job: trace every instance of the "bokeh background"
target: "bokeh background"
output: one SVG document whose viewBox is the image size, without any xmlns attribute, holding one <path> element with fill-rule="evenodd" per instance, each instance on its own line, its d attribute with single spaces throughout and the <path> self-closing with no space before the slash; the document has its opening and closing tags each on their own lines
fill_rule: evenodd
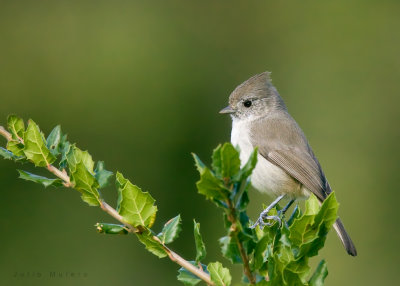
<svg viewBox="0 0 400 286">
<path fill-rule="evenodd" d="M 198 178 L 190 153 L 195 152 L 209 164 L 212 148 L 230 138 L 230 119 L 217 113 L 226 104 L 229 94 L 240 83 L 256 73 L 272 71 L 273 81 L 286 102 L 290 112 L 303 128 L 341 202 L 340 213 L 358 248 L 359 257 L 348 257 L 334 233 L 329 234 L 326 247 L 319 257 L 327 259 L 329 271 L 326 285 L 394 285 L 398 278 L 399 233 L 398 210 L 399 151 L 400 5 L 399 1 L 340 1 L 0 1 L 0 125 L 5 125 L 7 114 L 14 113 L 35 120 L 47 134 L 57 123 L 69 134 L 69 139 L 83 149 L 88 149 L 96 160 L 104 160 L 108 169 L 121 172 L 156 198 L 159 211 L 155 229 L 159 229 L 166 220 L 180 213 L 183 218 L 183 233 L 171 247 L 187 258 L 193 258 L 192 218 L 199 220 L 208 250 L 207 261 L 221 260 L 227 267 L 231 264 L 220 256 L 217 239 L 224 234 L 220 212 L 196 192 L 195 182 Z M 0 285 L 180 285 L 175 278 L 178 267 L 167 259 L 161 260 L 148 253 L 134 237 L 98 235 L 93 226 L 98 221 L 113 222 L 100 209 L 86 206 L 74 190 L 45 188 L 17 179 L 16 164 L 0 159 Z M 252 194 L 250 216 L 256 216 L 261 209 L 261 202 L 269 202 L 269 197 Z M 103 192 L 108 201 L 115 205 L 116 191 L 111 186 Z M 45 174 L 28 165 L 17 167 Z M 63 275 L 58 278 L 48 277 L 52 270 Z M 232 268 L 237 282 L 241 269 Z"/>
</svg>

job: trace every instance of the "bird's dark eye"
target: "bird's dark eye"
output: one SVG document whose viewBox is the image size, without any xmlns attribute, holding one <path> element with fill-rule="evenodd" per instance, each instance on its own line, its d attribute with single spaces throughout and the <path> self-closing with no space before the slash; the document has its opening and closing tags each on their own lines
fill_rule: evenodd
<svg viewBox="0 0 400 286">
<path fill-rule="evenodd" d="M 243 102 L 243 105 L 247 108 L 249 108 L 252 104 L 253 103 L 249 100 L 247 100 Z"/>
</svg>

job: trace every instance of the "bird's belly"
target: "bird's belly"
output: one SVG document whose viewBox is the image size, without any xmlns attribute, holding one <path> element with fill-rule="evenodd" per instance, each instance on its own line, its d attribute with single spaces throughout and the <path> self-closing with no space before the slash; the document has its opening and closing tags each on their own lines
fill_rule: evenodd
<svg viewBox="0 0 400 286">
<path fill-rule="evenodd" d="M 251 186 L 260 192 L 270 194 L 268 195 L 276 196 L 284 194 L 294 198 L 297 197 L 303 196 L 300 183 L 294 179 L 279 167 L 271 163 L 258 153 L 258 162 L 251 176 Z"/>
</svg>

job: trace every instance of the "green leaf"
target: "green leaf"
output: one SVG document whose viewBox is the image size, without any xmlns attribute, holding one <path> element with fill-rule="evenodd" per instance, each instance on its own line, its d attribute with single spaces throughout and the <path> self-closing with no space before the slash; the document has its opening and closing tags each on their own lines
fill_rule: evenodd
<svg viewBox="0 0 400 286">
<path fill-rule="evenodd" d="M 206 255 L 206 248 L 201 235 L 200 232 L 200 223 L 198 223 L 194 220 L 193 219 L 194 225 L 194 235 L 196 250 L 196 261 L 197 263 L 204 259 Z"/>
<path fill-rule="evenodd" d="M 270 237 L 267 235 L 263 237 L 262 238 L 261 240 L 257 242 L 254 254 L 254 257 L 253 268 L 257 270 L 260 269 L 267 260 L 267 254 L 266 252 L 268 248 L 268 245 L 272 242 Z"/>
<path fill-rule="evenodd" d="M 215 284 L 217 286 L 229 286 L 231 283 L 231 276 L 228 269 L 223 267 L 221 263 L 219 262 L 215 262 L 213 263 L 209 263 L 207 267 L 208 272 L 209 271 L 211 279 Z"/>
<path fill-rule="evenodd" d="M 0 148 L 0 156 L 1 156 L 5 159 L 17 161 L 18 160 L 23 159 L 23 157 L 21 156 L 17 156 L 15 155 L 11 152 L 1 147 Z"/>
<path fill-rule="evenodd" d="M 215 173 L 218 177 L 222 178 L 222 157 L 221 153 L 222 149 L 222 145 L 220 144 L 213 150 L 212 159 L 212 168 Z"/>
<path fill-rule="evenodd" d="M 195 162 L 200 174 L 200 180 L 196 184 L 199 193 L 205 195 L 207 199 L 216 200 L 226 200 L 229 195 L 229 190 L 226 189 L 220 179 L 219 179 L 206 167 L 204 165 L 195 154 L 194 156 Z"/>
<path fill-rule="evenodd" d="M 237 244 L 235 240 L 230 236 L 225 236 L 221 238 L 220 237 L 219 242 L 221 247 L 221 251 L 224 257 L 228 259 L 234 264 L 242 263 L 242 260 L 240 252 Z"/>
<path fill-rule="evenodd" d="M 256 147 L 251 154 L 247 162 L 246 163 L 235 176 L 234 175 L 233 181 L 238 182 L 244 181 L 246 179 L 251 175 L 257 163 L 258 147 Z"/>
<path fill-rule="evenodd" d="M 223 178 L 230 178 L 238 173 L 240 168 L 240 163 L 239 154 L 237 150 L 233 146 L 231 143 L 226 143 L 221 147 L 220 145 L 214 150 L 212 158 L 213 159 L 212 166 L 214 171 L 218 177 Z"/>
<path fill-rule="evenodd" d="M 197 169 L 199 173 L 201 173 L 205 167 L 205 165 L 195 153 L 192 153 L 193 158 L 194 158 L 196 169 Z"/>
<path fill-rule="evenodd" d="M 164 226 L 162 230 L 162 232 L 157 235 L 163 244 L 168 244 L 174 241 L 179 235 L 182 229 L 181 226 L 181 219 L 180 215 L 177 216 L 169 220 Z"/>
<path fill-rule="evenodd" d="M 109 183 L 109 179 L 113 176 L 113 173 L 112 172 L 105 169 L 104 168 L 104 162 L 102 161 L 98 161 L 96 166 L 95 173 L 95 177 L 99 184 L 100 188 L 106 187 Z"/>
<path fill-rule="evenodd" d="M 247 206 L 249 203 L 248 187 L 247 185 L 244 190 L 237 196 L 239 196 L 236 203 L 236 207 L 238 211 L 246 211 Z M 244 184 L 247 182 L 243 182 Z"/>
<path fill-rule="evenodd" d="M 8 128 L 12 135 L 12 138 L 15 140 L 19 141 L 24 138 L 25 126 L 23 120 L 23 119 L 15 115 L 9 115 L 8 118 L 7 122 L 8 124 Z"/>
<path fill-rule="evenodd" d="M 8 118 L 8 123 L 7 121 L 8 128 L 12 136 L 12 140 L 8 141 L 7 144 L 7 149 L 12 152 L 15 156 L 21 156 L 25 157 L 24 152 L 23 153 L 24 146 L 22 143 L 24 135 L 25 130 L 25 126 L 23 120 L 15 115 L 10 115 Z"/>
<path fill-rule="evenodd" d="M 72 146 L 68 141 L 64 140 L 64 142 L 62 142 L 59 148 L 60 150 L 61 155 L 61 159 L 59 165 L 61 169 L 66 169 L 67 165 L 67 154 L 69 153 Z"/>
<path fill-rule="evenodd" d="M 288 226 L 291 226 L 295 219 L 297 219 L 301 217 L 302 213 L 298 205 L 297 204 L 293 211 L 288 221 L 287 222 Z"/>
<path fill-rule="evenodd" d="M 37 166 L 40 167 L 46 167 L 51 164 L 56 160 L 55 156 L 50 152 L 46 145 L 46 142 L 42 135 L 38 126 L 33 120 L 29 120 L 27 129 L 24 135 L 24 146 L 25 144 L 24 152 L 25 156 Z"/>
<path fill-rule="evenodd" d="M 293 241 L 295 253 L 297 257 L 305 255 L 309 257 L 317 255 L 319 250 L 323 247 L 328 233 L 337 217 L 338 204 L 334 192 L 332 192 L 320 207 L 317 199 L 312 195 L 306 202 L 306 212 L 299 218 L 294 220 L 290 228 L 290 240 Z"/>
<path fill-rule="evenodd" d="M 16 156 L 20 157 L 25 158 L 24 149 L 24 145 L 18 141 L 16 140 L 10 140 L 12 141 L 8 141 L 7 144 L 6 148 Z"/>
<path fill-rule="evenodd" d="M 62 180 L 58 179 L 51 179 L 41 176 L 30 173 L 26 171 L 21 170 L 17 170 L 19 173 L 19 178 L 29 181 L 42 184 L 45 187 L 52 186 L 56 187 L 63 186 Z"/>
<path fill-rule="evenodd" d="M 116 183 L 118 190 L 118 203 L 117 210 L 122 217 L 123 217 L 124 221 L 136 227 L 138 226 L 151 227 L 152 223 L 154 222 L 157 210 L 157 207 L 154 205 L 155 201 L 148 192 L 144 192 L 138 187 L 132 184 L 129 180 L 125 179 L 121 173 L 117 172 L 116 179 Z"/>
<path fill-rule="evenodd" d="M 54 156 L 58 156 L 60 153 L 60 149 L 61 141 L 63 138 L 60 125 L 57 125 L 51 132 L 47 138 L 46 140 L 47 142 L 47 147 Z"/>
<path fill-rule="evenodd" d="M 71 181 L 73 184 L 75 189 L 81 192 L 82 196 L 81 195 L 82 200 L 92 206 L 100 205 L 100 195 L 97 190 L 99 186 L 96 179 L 93 174 L 93 167 L 94 163 L 91 156 L 87 151 L 83 151 L 76 147 L 77 146 L 72 146 L 66 156 L 66 158 L 70 172 Z"/>
<path fill-rule="evenodd" d="M 183 267 L 178 270 L 179 273 L 177 277 L 178 281 L 180 281 L 186 285 L 195 285 L 197 284 L 202 280 L 184 268 Z M 190 261 L 188 262 L 197 267 L 199 267 L 199 264 L 196 262 L 194 261 Z M 201 264 L 202 268 L 205 272 L 207 272 L 206 267 L 206 265 Z"/>
<path fill-rule="evenodd" d="M 328 232 L 332 226 L 336 219 L 338 205 L 333 191 L 320 207 L 317 198 L 312 195 L 306 202 L 306 208 L 303 214 L 296 208 L 287 227 L 285 223 L 276 231 L 273 240 L 273 247 L 269 249 L 270 242 L 263 260 L 268 259 L 268 272 L 270 279 L 269 283 L 272 285 L 322 285 L 324 277 L 326 277 L 324 261 L 308 283 L 307 279 L 310 269 L 308 265 L 309 257 L 317 255 L 319 250 L 323 247 Z M 255 254 L 255 261 L 262 259 L 256 249 Z M 259 262 L 253 263 L 258 266 Z M 268 233 L 270 238 L 272 233 Z"/>
<path fill-rule="evenodd" d="M 306 202 L 306 208 L 304 214 L 300 217 L 294 220 L 290 227 L 290 238 L 292 242 L 296 245 L 301 245 L 304 241 L 306 239 L 305 235 L 310 227 L 314 222 L 315 216 L 318 212 L 320 207 L 317 198 L 312 194 Z"/>
<path fill-rule="evenodd" d="M 107 223 L 96 223 L 95 228 L 96 226 L 96 230 L 100 233 L 111 234 L 128 234 L 128 231 L 124 225 L 113 224 Z"/>
<path fill-rule="evenodd" d="M 312 286 L 323 286 L 325 278 L 327 277 L 328 273 L 327 265 L 326 264 L 325 260 L 321 260 L 321 261 L 318 266 L 313 275 L 309 281 L 309 285 Z"/>
<path fill-rule="evenodd" d="M 144 244 L 147 250 L 155 255 L 160 258 L 166 257 L 168 255 L 161 244 L 153 239 L 153 235 L 150 232 L 146 231 L 146 232 L 136 234 L 140 242 Z"/>
</svg>

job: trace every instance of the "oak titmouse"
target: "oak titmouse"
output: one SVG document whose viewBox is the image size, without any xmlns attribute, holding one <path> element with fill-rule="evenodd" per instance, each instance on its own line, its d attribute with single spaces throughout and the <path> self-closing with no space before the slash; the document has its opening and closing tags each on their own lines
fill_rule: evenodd
<svg viewBox="0 0 400 286">
<path fill-rule="evenodd" d="M 288 206 L 297 198 L 306 197 L 312 192 L 321 203 L 332 191 L 327 179 L 302 130 L 288 112 L 284 102 L 271 82 L 270 73 L 265 72 L 252 77 L 237 87 L 231 94 L 229 98 L 229 106 L 219 112 L 232 115 L 232 125 L 231 142 L 240 148 L 240 158 L 242 163 L 246 162 L 254 148 L 258 146 L 258 162 L 253 172 L 251 179 L 252 186 L 259 191 L 268 193 L 278 197 L 260 216 L 256 223 L 263 227 L 265 219 L 280 219 L 275 216 L 268 216 L 268 211 L 284 197 L 288 197 L 291 201 Z M 335 222 L 334 227 L 345 248 L 350 255 L 356 256 L 357 252 L 355 246 L 339 218 Z"/>
</svg>

